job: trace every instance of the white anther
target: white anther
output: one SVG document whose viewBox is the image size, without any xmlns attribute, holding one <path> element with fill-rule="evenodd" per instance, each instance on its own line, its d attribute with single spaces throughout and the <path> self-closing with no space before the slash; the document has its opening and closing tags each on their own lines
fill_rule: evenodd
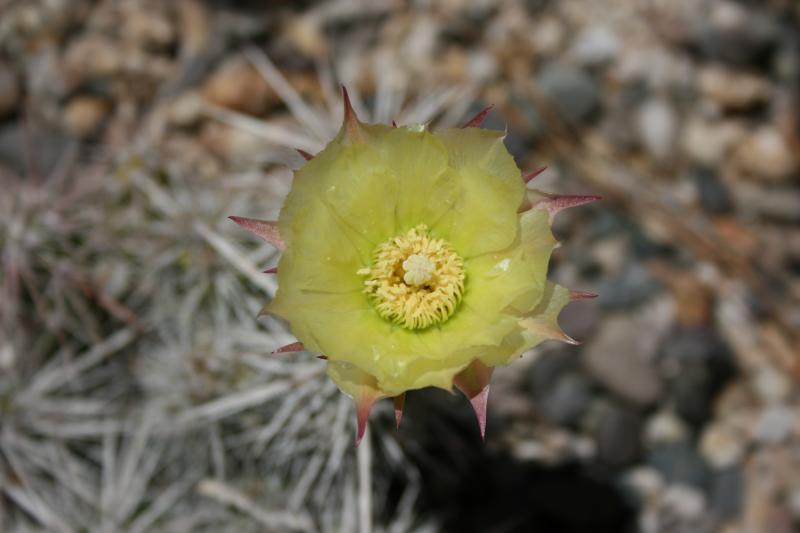
<svg viewBox="0 0 800 533">
<path fill-rule="evenodd" d="M 429 282 L 436 268 L 435 264 L 427 257 L 422 255 L 412 254 L 401 264 L 405 272 L 403 279 L 407 285 L 420 286 Z"/>
</svg>

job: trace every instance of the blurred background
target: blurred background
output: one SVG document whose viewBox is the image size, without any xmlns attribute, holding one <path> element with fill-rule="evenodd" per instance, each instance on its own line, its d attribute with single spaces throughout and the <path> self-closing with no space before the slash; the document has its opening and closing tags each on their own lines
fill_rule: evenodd
<svg viewBox="0 0 800 533">
<path fill-rule="evenodd" d="M 794 0 L 672 0 L 408 0 L 254 1 L 196 0 L 0 0 L 0 531 L 214 531 L 649 533 L 787 533 L 800 530 L 800 125 L 800 8 Z M 275 289 L 275 276 L 260 273 L 279 259 L 271 246 L 255 241 L 225 218 L 232 214 L 274 219 L 301 159 L 294 147 L 314 153 L 337 131 L 341 118 L 339 83 L 350 88 L 358 114 L 369 121 L 455 125 L 492 103 L 486 126 L 509 131 L 505 142 L 524 172 L 548 165 L 534 185 L 553 192 L 604 195 L 604 201 L 562 213 L 553 228 L 562 245 L 554 254 L 550 277 L 569 287 L 600 293 L 599 299 L 572 303 L 561 315 L 561 325 L 581 347 L 547 343 L 494 376 L 485 445 L 466 400 L 430 389 L 409 394 L 403 426 L 396 432 L 390 401 L 373 410 L 369 442 L 354 450 L 354 407 L 324 376 L 324 363 L 310 354 L 271 356 L 269 351 L 294 340 L 281 322 L 254 316 Z"/>
</svg>

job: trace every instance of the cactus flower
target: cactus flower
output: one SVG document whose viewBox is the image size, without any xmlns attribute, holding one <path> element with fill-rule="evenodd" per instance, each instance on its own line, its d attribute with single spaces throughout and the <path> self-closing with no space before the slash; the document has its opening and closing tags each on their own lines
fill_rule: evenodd
<svg viewBox="0 0 800 533">
<path fill-rule="evenodd" d="M 316 156 L 301 152 L 307 162 L 297 171 L 277 222 L 231 217 L 238 224 L 283 250 L 277 269 L 278 291 L 263 311 L 286 319 L 298 341 L 275 352 L 314 351 L 327 360 L 327 373 L 340 389 L 355 400 L 358 420 L 357 444 L 362 438 L 370 409 L 378 399 L 393 397 L 399 425 L 406 391 L 431 386 L 451 390 L 454 385 L 468 397 L 477 415 L 482 437 L 485 431 L 486 405 L 492 368 L 507 364 L 542 341 L 552 339 L 575 343 L 557 325 L 558 312 L 572 299 L 592 297 L 589 293 L 570 291 L 546 279 L 548 261 L 556 243 L 550 228 L 552 217 L 562 209 L 596 200 L 595 196 L 556 196 L 526 188 L 526 183 L 539 171 L 524 177 L 504 145 L 502 132 L 478 128 L 488 108 L 462 128 L 434 132 L 423 126 L 370 125 L 359 122 L 344 91 L 344 122 L 337 136 Z"/>
</svg>

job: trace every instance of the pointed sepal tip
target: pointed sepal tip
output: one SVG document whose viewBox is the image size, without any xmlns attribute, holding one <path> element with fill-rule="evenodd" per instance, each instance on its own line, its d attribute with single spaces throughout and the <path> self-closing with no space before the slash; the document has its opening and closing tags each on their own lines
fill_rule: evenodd
<svg viewBox="0 0 800 533">
<path fill-rule="evenodd" d="M 394 406 L 396 426 L 398 430 L 401 424 L 404 408 L 405 403 L 406 393 L 403 393 L 394 397 Z"/>
<path fill-rule="evenodd" d="M 477 419 L 481 435 L 481 438 L 485 440 L 485 435 L 489 389 L 493 368 L 485 365 L 478 360 L 476 360 L 454 377 L 453 383 L 468 399 Z"/>
<path fill-rule="evenodd" d="M 228 218 L 252 234 L 268 242 L 280 250 L 284 249 L 285 245 L 279 233 L 277 221 L 269 221 L 245 217 L 235 216 L 231 215 Z"/>
<path fill-rule="evenodd" d="M 523 176 L 523 180 L 526 184 L 533 180 L 535 178 L 542 173 L 548 168 L 547 166 L 543 166 Z"/>
<path fill-rule="evenodd" d="M 372 394 L 365 392 L 358 397 L 355 401 L 357 420 L 357 431 L 355 443 L 356 448 L 360 444 L 365 434 L 369 415 L 374 404 L 377 398 Z"/>
<path fill-rule="evenodd" d="M 486 117 L 493 108 L 493 105 L 489 105 L 476 114 L 475 116 L 465 123 L 462 127 L 463 128 L 479 127 L 484 121 Z"/>
<path fill-rule="evenodd" d="M 355 140 L 361 139 L 362 135 L 362 130 L 361 123 L 358 118 L 352 105 L 349 94 L 345 86 L 341 85 L 343 104 L 343 121 L 341 133 L 346 139 Z"/>
<path fill-rule="evenodd" d="M 299 342 L 295 342 L 283 346 L 276 349 L 271 352 L 271 355 L 277 355 L 285 353 L 289 353 L 300 352 L 305 350 L 303 343 Z"/>
</svg>

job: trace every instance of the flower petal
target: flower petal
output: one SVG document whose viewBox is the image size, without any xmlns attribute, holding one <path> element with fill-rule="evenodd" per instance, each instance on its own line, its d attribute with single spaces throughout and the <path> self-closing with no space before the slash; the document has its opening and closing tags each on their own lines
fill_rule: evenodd
<svg viewBox="0 0 800 533">
<path fill-rule="evenodd" d="M 396 233 L 394 213 L 399 191 L 398 181 L 391 168 L 386 163 L 378 142 L 367 145 L 357 144 L 346 146 L 334 164 L 327 168 L 327 182 L 318 184 L 318 188 L 324 196 L 324 201 L 329 208 L 345 226 L 362 237 L 370 257 L 376 247 Z M 370 133 L 381 140 L 392 130 L 370 126 Z"/>
<path fill-rule="evenodd" d="M 537 305 L 520 320 L 519 328 L 506 337 L 501 344 L 494 348 L 485 352 L 479 359 L 488 366 L 495 366 L 508 364 L 525 351 L 532 348 L 544 340 L 559 340 L 571 343 L 576 342 L 561 330 L 558 324 L 558 315 L 565 305 L 570 302 L 570 290 L 548 281 L 545 286 L 543 294 Z"/>
<path fill-rule="evenodd" d="M 503 132 L 473 128 L 444 130 L 435 134 L 446 146 L 449 158 L 449 166 L 458 184 L 458 195 L 455 203 L 444 218 L 438 221 L 433 227 L 435 233 L 449 241 L 465 259 L 491 251 L 500 250 L 510 245 L 516 236 L 517 223 L 516 212 L 523 199 L 524 186 L 519 169 L 503 144 Z"/>
<path fill-rule="evenodd" d="M 431 226 L 455 205 L 458 191 L 456 182 L 451 174 L 446 174 L 448 158 L 445 146 L 438 137 L 425 130 L 417 131 L 407 127 L 401 127 L 390 131 L 382 140 L 381 147 L 385 157 L 385 165 L 391 170 L 397 181 L 396 202 L 393 207 L 397 234 L 421 224 Z M 387 208 L 382 216 L 387 217 L 393 213 Z"/>
<path fill-rule="evenodd" d="M 543 290 L 549 259 L 556 242 L 550 230 L 547 211 L 532 209 L 520 215 L 520 237 L 510 246 L 500 252 L 492 252 L 468 259 L 465 263 L 467 275 L 467 288 L 464 299 L 487 318 L 506 310 L 509 306 L 518 311 L 526 311 L 538 302 Z"/>
</svg>

